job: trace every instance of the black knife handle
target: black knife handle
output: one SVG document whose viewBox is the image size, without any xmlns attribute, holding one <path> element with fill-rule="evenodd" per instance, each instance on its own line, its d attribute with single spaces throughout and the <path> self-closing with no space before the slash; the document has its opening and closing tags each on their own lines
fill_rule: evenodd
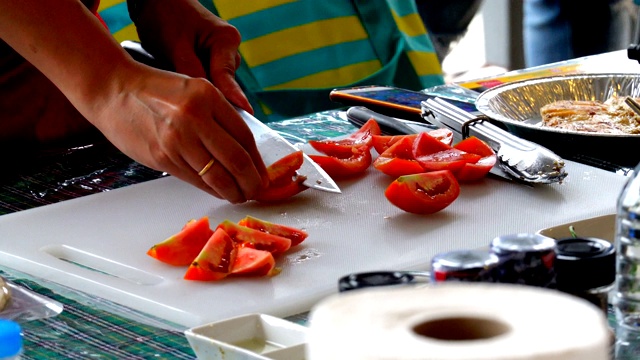
<svg viewBox="0 0 640 360">
<path fill-rule="evenodd" d="M 358 127 L 361 127 L 370 119 L 374 118 L 380 127 L 382 133 L 386 135 L 405 135 L 417 133 L 417 131 L 395 118 L 384 115 L 373 111 L 365 107 L 360 106 L 350 107 L 347 111 L 347 120 Z"/>
</svg>

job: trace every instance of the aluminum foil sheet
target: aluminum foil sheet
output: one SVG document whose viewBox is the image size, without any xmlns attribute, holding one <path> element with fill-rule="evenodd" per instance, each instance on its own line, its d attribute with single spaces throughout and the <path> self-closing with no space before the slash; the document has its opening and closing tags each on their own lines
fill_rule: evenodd
<svg viewBox="0 0 640 360">
<path fill-rule="evenodd" d="M 640 97 L 640 75 L 626 74 L 584 74 L 582 75 L 570 75 L 540 78 L 515 82 L 495 87 L 484 92 L 477 98 L 476 105 L 479 111 L 493 119 L 497 120 L 514 127 L 522 127 L 540 131 L 546 131 L 584 136 L 631 137 L 640 138 L 640 135 L 606 134 L 580 132 L 563 129 L 541 126 L 540 108 L 550 103 L 561 100 L 586 100 L 603 102 L 613 96 L 624 97 L 629 96 Z"/>
</svg>

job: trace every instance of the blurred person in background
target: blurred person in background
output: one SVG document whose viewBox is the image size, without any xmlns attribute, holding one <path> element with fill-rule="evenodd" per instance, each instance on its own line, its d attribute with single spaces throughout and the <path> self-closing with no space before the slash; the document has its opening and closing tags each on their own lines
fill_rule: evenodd
<svg viewBox="0 0 640 360">
<path fill-rule="evenodd" d="M 446 1 L 438 0 L 415 0 L 420 15 L 427 29 L 432 42 L 434 45 L 440 61 L 442 63 L 454 44 L 458 41 L 466 34 L 468 27 L 482 4 L 482 0 L 450 0 Z"/>
<path fill-rule="evenodd" d="M 329 99 L 329 93 L 333 88 L 369 85 L 389 85 L 414 90 L 419 90 L 444 83 L 440 62 L 430 38 L 413 1 L 380 0 L 358 1 L 336 0 L 325 1 L 309 0 L 287 1 L 266 0 L 254 1 L 219 0 L 201 0 L 201 4 L 237 29 L 243 37 L 238 49 L 242 59 L 235 76 L 254 109 L 256 117 L 264 122 L 279 120 L 340 107 Z M 160 61 L 164 57 L 148 41 L 156 35 L 135 30 L 134 24 L 126 20 L 126 7 L 122 5 L 123 1 L 113 0 L 98 9 L 117 41 L 130 40 L 140 41 L 143 47 Z"/>
<path fill-rule="evenodd" d="M 523 38 L 524 42 L 525 63 L 527 67 L 536 66 L 596 54 L 625 49 L 634 41 L 633 35 L 638 9 L 631 0 L 591 0 L 587 1 L 565 0 L 524 0 Z"/>
</svg>

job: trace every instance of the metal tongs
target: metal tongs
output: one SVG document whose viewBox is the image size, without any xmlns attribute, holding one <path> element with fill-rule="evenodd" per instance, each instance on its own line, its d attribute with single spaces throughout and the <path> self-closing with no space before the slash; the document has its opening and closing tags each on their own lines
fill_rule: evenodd
<svg viewBox="0 0 640 360">
<path fill-rule="evenodd" d="M 490 123 L 491 119 L 483 115 L 477 116 L 459 108 L 439 98 L 434 98 L 422 102 L 423 118 L 428 121 L 440 127 L 450 129 L 462 139 L 472 135 L 486 142 L 493 148 L 497 155 L 501 169 L 518 180 L 531 183 L 541 183 L 546 184 L 560 182 L 567 176 L 563 159 L 551 151 L 535 143 L 520 138 Z"/>
</svg>

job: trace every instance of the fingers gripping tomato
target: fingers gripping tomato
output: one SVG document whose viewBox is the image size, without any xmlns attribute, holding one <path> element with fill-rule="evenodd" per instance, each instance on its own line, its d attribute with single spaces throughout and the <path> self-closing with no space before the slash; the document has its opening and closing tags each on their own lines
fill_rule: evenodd
<svg viewBox="0 0 640 360">
<path fill-rule="evenodd" d="M 395 206 L 405 211 L 417 214 L 429 214 L 437 212 L 447 207 L 459 196 L 460 190 L 459 183 L 449 170 L 440 170 L 431 172 L 402 176 L 397 179 L 386 189 L 385 194 L 386 198 Z"/>
</svg>

